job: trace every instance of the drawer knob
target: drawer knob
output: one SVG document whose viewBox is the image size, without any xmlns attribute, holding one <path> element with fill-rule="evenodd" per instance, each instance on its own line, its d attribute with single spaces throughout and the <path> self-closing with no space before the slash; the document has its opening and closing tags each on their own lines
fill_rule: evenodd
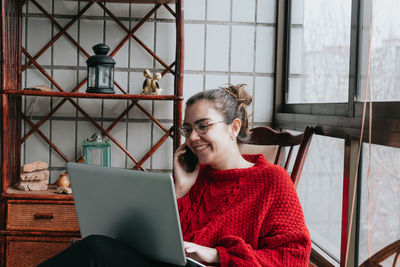
<svg viewBox="0 0 400 267">
<path fill-rule="evenodd" d="M 54 214 L 52 213 L 41 213 L 39 212 L 34 215 L 35 219 L 54 219 Z"/>
</svg>

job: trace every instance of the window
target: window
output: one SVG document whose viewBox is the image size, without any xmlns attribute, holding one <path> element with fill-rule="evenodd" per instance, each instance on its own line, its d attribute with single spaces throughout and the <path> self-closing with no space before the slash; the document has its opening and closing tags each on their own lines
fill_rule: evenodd
<svg viewBox="0 0 400 267">
<path fill-rule="evenodd" d="M 312 140 L 305 165 L 297 188 L 297 192 L 302 206 L 307 226 L 310 232 L 313 242 L 323 249 L 335 259 L 339 262 L 340 254 L 341 218 L 342 200 L 343 180 L 342 182 L 343 170 L 344 140 L 315 135 Z M 325 156 L 329 152 L 330 158 Z"/>
<path fill-rule="evenodd" d="M 348 98 L 350 38 L 350 28 L 351 2 L 344 0 L 331 1 L 317 0 L 292 0 L 290 47 L 290 66 L 289 70 L 288 103 L 308 103 L 331 102 L 347 102 Z"/>
<path fill-rule="evenodd" d="M 400 238 L 400 211 L 399 207 L 400 203 L 400 167 L 399 163 L 400 155 L 400 149 L 384 146 L 376 145 L 372 145 L 371 150 L 371 162 L 369 179 L 367 181 L 369 150 L 368 144 L 363 144 L 363 157 L 361 181 L 361 199 L 360 220 L 359 225 L 360 229 L 359 240 L 359 263 L 363 262 L 369 257 L 384 247 Z M 393 256 L 384 262 L 388 265 L 383 264 L 383 266 L 392 266 L 393 260 Z"/>
<path fill-rule="evenodd" d="M 399 171 L 398 162 L 400 146 L 400 19 L 400 2 L 396 0 L 354 0 L 348 1 L 292 0 L 290 1 L 278 1 L 277 38 L 274 127 L 292 130 L 303 131 L 306 125 L 314 126 L 316 130 L 299 184 L 298 193 L 305 212 L 306 222 L 310 230 L 314 248 L 319 247 L 331 257 L 326 256 L 330 262 L 333 258 L 342 266 L 357 266 L 374 253 L 400 238 L 400 214 L 391 210 L 399 201 Z M 357 190 L 353 190 L 354 181 L 357 168 L 358 147 L 361 133 L 363 109 L 364 92 L 367 79 L 368 61 L 370 65 L 370 82 L 372 94 L 371 113 L 372 121 L 371 134 L 373 164 L 370 181 L 373 185 L 371 192 L 372 201 L 368 207 L 367 188 L 365 182 L 366 171 L 365 166 L 368 159 L 368 149 L 364 145 L 360 160 L 362 169 L 358 174 L 359 183 Z M 370 230 L 371 251 L 368 255 L 368 209 L 370 213 L 370 223 L 379 218 L 383 223 L 376 221 Z M 363 143 L 368 141 L 369 113 L 367 104 L 366 120 Z M 361 190 L 361 198 L 353 211 L 352 206 L 353 198 Z M 327 161 L 334 165 L 321 170 L 328 172 L 327 176 L 317 173 Z M 336 205 L 331 206 L 332 194 L 336 194 Z M 317 225 L 325 218 L 325 228 Z M 335 218 L 326 213 L 331 208 Z M 358 226 L 358 236 L 352 231 Z M 322 188 L 321 178 L 328 189 Z M 368 52 L 371 39 L 371 58 Z M 397 165 L 393 165 L 390 160 L 397 160 Z M 373 24 L 370 32 L 370 21 L 371 15 Z M 320 156 L 316 161 L 314 153 Z M 347 216 L 341 221 L 342 214 Z M 374 191 L 381 187 L 381 191 Z"/>
<path fill-rule="evenodd" d="M 372 93 L 372 100 L 377 101 L 400 101 L 400 18 L 398 15 L 400 11 L 400 2 L 396 0 L 384 0 L 382 1 L 373 1 L 373 6 L 371 1 L 364 1 L 364 4 L 361 37 L 362 35 L 361 52 L 362 50 L 360 77 L 359 100 L 365 100 L 365 95 L 366 79 L 368 67 L 368 52 L 370 37 L 370 17 L 372 12 L 373 17 L 372 28 L 370 74 L 370 85 Z"/>
</svg>

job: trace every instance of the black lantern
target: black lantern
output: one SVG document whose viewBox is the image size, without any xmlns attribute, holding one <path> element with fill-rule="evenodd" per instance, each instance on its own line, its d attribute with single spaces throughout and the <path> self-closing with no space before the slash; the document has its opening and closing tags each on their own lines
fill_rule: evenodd
<svg viewBox="0 0 400 267">
<path fill-rule="evenodd" d="M 88 70 L 88 84 L 86 92 L 89 93 L 104 93 L 111 94 L 115 93 L 113 86 L 114 86 L 114 67 L 115 63 L 114 59 L 106 55 L 110 49 L 107 45 L 103 44 L 98 44 L 92 47 L 95 54 L 86 61 Z"/>
</svg>

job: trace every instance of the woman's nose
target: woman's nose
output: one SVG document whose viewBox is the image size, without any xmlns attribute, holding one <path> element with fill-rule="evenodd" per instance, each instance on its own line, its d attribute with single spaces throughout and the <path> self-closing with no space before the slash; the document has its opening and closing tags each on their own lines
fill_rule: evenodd
<svg viewBox="0 0 400 267">
<path fill-rule="evenodd" d="M 190 140 L 195 140 L 199 138 L 199 136 L 198 132 L 194 129 L 193 129 L 189 136 L 186 138 Z"/>
</svg>

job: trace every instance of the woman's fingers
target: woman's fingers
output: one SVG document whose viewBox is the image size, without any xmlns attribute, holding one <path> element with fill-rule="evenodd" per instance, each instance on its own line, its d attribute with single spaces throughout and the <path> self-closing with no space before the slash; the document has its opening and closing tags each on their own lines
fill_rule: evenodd
<svg viewBox="0 0 400 267">
<path fill-rule="evenodd" d="M 186 148 L 184 148 L 188 145 L 184 144 L 181 144 L 183 145 L 180 145 L 177 149 L 174 154 L 175 154 L 175 157 L 179 157 L 180 156 L 186 152 Z"/>
<path fill-rule="evenodd" d="M 195 252 L 194 243 L 184 241 L 184 247 L 185 251 L 188 255 L 188 253 L 193 253 Z"/>
<path fill-rule="evenodd" d="M 186 255 L 194 259 L 202 262 L 211 263 L 219 263 L 219 257 L 218 252 L 215 248 L 211 248 L 199 245 L 194 243 L 188 242 L 184 242 L 184 246 Z"/>
<path fill-rule="evenodd" d="M 190 253 L 194 253 L 195 251 L 195 249 L 193 248 L 188 248 L 184 251 L 189 254 Z"/>
</svg>

